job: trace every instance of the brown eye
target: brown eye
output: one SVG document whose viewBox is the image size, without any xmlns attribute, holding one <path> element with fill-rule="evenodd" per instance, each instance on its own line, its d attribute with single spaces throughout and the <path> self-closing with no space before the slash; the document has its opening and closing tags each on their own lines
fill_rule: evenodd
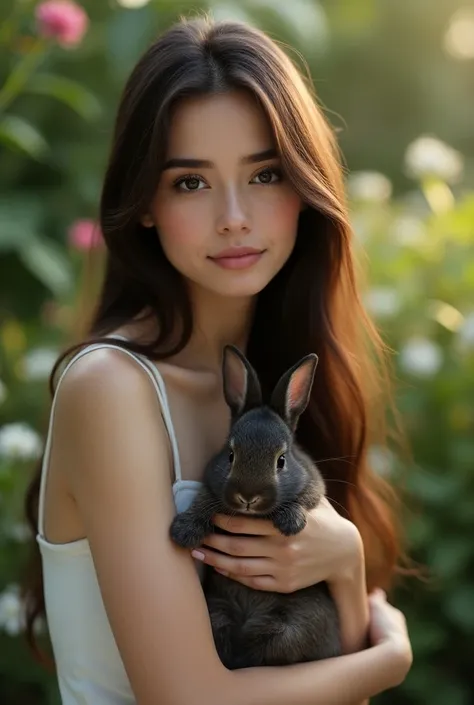
<svg viewBox="0 0 474 705">
<path fill-rule="evenodd" d="M 266 171 L 262 171 L 259 175 L 259 179 L 260 179 L 262 183 L 270 183 L 272 179 L 272 174 L 270 170 L 264 170 Z"/>
<path fill-rule="evenodd" d="M 197 191 L 201 190 L 201 184 L 205 185 L 204 181 L 200 176 L 196 175 L 186 175 L 177 179 L 174 183 L 174 188 L 182 192 L 186 192 Z"/>
<path fill-rule="evenodd" d="M 277 468 L 278 470 L 282 470 L 285 466 L 286 462 L 286 459 L 284 454 L 283 454 L 278 458 L 277 463 Z"/>
<path fill-rule="evenodd" d="M 187 177 L 181 181 L 181 185 L 184 184 L 186 188 L 185 189 L 185 190 L 190 191 L 198 190 L 200 185 L 200 179 L 196 177 L 192 176 L 191 177 Z"/>
<path fill-rule="evenodd" d="M 277 183 L 282 180 L 282 174 L 281 170 L 275 167 L 267 167 L 259 172 L 252 181 L 258 184 L 263 185 L 268 185 Z M 258 182 L 253 180 L 258 179 Z"/>
<path fill-rule="evenodd" d="M 231 450 L 229 453 L 229 462 L 232 463 L 234 459 L 234 452 Z"/>
</svg>

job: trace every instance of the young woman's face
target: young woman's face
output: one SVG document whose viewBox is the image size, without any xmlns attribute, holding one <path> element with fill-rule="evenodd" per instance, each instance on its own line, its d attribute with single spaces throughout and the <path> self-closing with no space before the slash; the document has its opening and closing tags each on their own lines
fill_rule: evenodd
<svg viewBox="0 0 474 705">
<path fill-rule="evenodd" d="M 166 163 L 151 208 L 148 224 L 152 221 L 156 227 L 165 253 L 171 263 L 191 283 L 220 295 L 246 297 L 255 295 L 265 287 L 287 261 L 294 247 L 301 201 L 281 172 L 270 129 L 263 112 L 252 97 L 242 91 L 207 97 L 189 99 L 179 104 L 173 116 Z"/>
</svg>

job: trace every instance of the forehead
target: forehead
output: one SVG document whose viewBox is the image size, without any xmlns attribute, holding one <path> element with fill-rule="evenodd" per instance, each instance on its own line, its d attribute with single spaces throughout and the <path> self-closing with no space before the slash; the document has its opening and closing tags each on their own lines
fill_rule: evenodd
<svg viewBox="0 0 474 705">
<path fill-rule="evenodd" d="M 275 412 L 265 407 L 260 407 L 245 414 L 239 419 L 235 423 L 230 435 L 231 445 L 240 452 L 245 451 L 250 454 L 264 450 L 270 451 L 274 453 L 281 451 L 283 445 L 290 443 L 291 437 L 288 427 Z"/>
<path fill-rule="evenodd" d="M 246 91 L 234 91 L 215 95 L 187 98 L 180 101 L 172 112 L 167 153 L 168 158 L 185 157 L 217 160 L 219 156 L 234 155 L 238 158 L 274 146 L 273 135 L 265 113 L 254 96 Z"/>
</svg>

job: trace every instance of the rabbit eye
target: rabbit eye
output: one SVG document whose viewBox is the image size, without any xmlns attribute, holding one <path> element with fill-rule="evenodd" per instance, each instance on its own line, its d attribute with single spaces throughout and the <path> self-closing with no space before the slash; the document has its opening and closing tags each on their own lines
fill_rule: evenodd
<svg viewBox="0 0 474 705">
<path fill-rule="evenodd" d="M 234 452 L 231 450 L 229 453 L 229 462 L 232 463 L 234 459 Z"/>
<path fill-rule="evenodd" d="M 283 454 L 278 458 L 277 463 L 277 468 L 280 470 L 284 468 L 285 466 L 286 459 L 284 454 Z"/>
</svg>

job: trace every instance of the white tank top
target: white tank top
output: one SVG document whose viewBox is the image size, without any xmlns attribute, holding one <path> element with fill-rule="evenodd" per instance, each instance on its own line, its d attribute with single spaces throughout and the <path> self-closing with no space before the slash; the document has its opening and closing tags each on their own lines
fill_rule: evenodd
<svg viewBox="0 0 474 705">
<path fill-rule="evenodd" d="M 96 349 L 111 348 L 120 350 L 134 359 L 147 373 L 156 390 L 172 449 L 175 481 L 173 485 L 173 493 L 177 513 L 187 509 L 200 486 L 200 482 L 182 479 L 177 443 L 169 408 L 164 382 L 155 365 L 145 357 L 125 350 L 112 343 L 91 344 L 83 349 L 68 362 L 59 379 L 53 399 L 43 461 L 39 500 L 37 541 L 40 548 L 42 559 L 46 615 L 57 668 L 57 677 L 63 705 L 134 705 L 135 699 L 106 614 L 87 537 L 64 544 L 52 544 L 44 537 L 44 504 L 47 472 L 51 447 L 52 430 L 58 389 L 69 368 L 80 358 Z M 196 564 L 196 569 L 202 573 L 202 564 Z"/>
</svg>

